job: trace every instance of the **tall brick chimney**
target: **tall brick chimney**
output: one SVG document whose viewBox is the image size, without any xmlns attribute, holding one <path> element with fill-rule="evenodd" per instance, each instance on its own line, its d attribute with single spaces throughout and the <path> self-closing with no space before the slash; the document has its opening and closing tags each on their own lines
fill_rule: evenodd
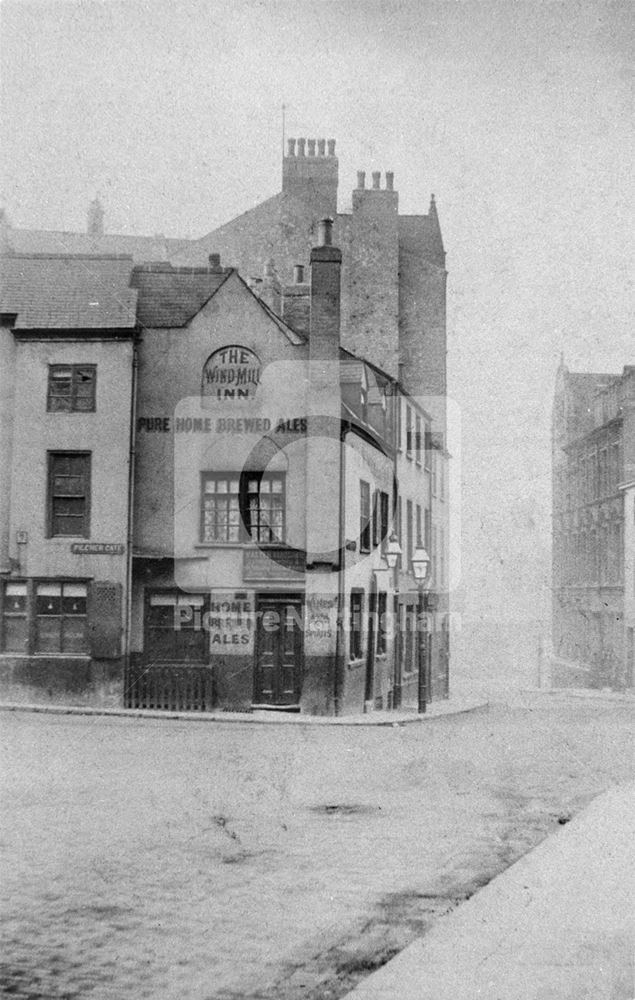
<svg viewBox="0 0 635 1000">
<path fill-rule="evenodd" d="M 310 316 L 309 361 L 339 362 L 340 336 L 340 296 L 342 253 L 340 249 L 332 245 L 332 235 L 333 219 L 327 218 L 318 222 L 318 245 L 311 250 L 310 260 L 311 266 L 311 295 Z"/>
<path fill-rule="evenodd" d="M 337 660 L 337 617 L 341 602 L 339 590 L 341 551 L 340 518 L 342 466 L 340 364 L 340 288 L 342 253 L 332 242 L 332 218 L 323 218 L 318 223 L 318 242 L 310 252 L 310 320 L 307 403 L 306 474 L 306 559 L 305 600 L 307 608 L 318 607 L 328 616 L 330 627 L 325 636 L 307 630 L 305 637 L 305 671 L 302 694 L 302 708 L 327 714 L 335 711 Z"/>
</svg>

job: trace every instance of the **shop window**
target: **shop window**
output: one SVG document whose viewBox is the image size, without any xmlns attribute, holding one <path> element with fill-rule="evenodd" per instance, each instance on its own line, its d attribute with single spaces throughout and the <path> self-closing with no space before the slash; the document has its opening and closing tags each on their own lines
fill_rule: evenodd
<svg viewBox="0 0 635 1000">
<path fill-rule="evenodd" d="M 61 536 L 70 536 L 89 537 L 90 489 L 91 455 L 87 452 L 48 452 L 48 537 Z"/>
<path fill-rule="evenodd" d="M 96 365 L 49 365 L 47 408 L 48 412 L 94 412 L 96 395 Z"/>
<path fill-rule="evenodd" d="M 23 653 L 28 652 L 27 597 L 27 583 L 23 581 L 9 581 L 4 584 L 3 600 L 2 647 L 3 651 Z"/>
<path fill-rule="evenodd" d="M 354 660 L 361 659 L 363 651 L 362 632 L 362 628 L 364 597 L 364 592 L 360 590 L 352 590 L 350 597 L 350 616 L 349 639 L 350 646 L 349 659 Z"/>
<path fill-rule="evenodd" d="M 35 589 L 35 653 L 87 653 L 87 585 L 82 582 L 37 582 Z"/>
<path fill-rule="evenodd" d="M 388 625 L 387 618 L 387 594 L 384 592 L 379 592 L 377 602 L 377 614 L 378 618 L 377 625 L 377 656 L 385 655 L 387 650 L 387 629 Z"/>
<path fill-rule="evenodd" d="M 371 509 L 370 486 L 367 482 L 360 480 L 360 552 L 370 552 L 371 544 Z"/>
<path fill-rule="evenodd" d="M 145 623 L 144 657 L 151 662 L 204 662 L 208 661 L 209 635 L 206 614 L 208 608 L 206 594 L 189 594 L 174 590 L 159 590 L 150 593 L 147 599 Z"/>
<path fill-rule="evenodd" d="M 259 543 L 282 543 L 285 539 L 286 500 L 284 473 L 265 473 L 260 477 L 250 477 L 247 482 L 246 513 L 247 522 L 244 526 L 241 522 L 239 498 L 240 473 L 205 473 L 203 480 L 201 541 L 208 543 L 229 543 L 242 541 L 249 537 Z"/>
</svg>

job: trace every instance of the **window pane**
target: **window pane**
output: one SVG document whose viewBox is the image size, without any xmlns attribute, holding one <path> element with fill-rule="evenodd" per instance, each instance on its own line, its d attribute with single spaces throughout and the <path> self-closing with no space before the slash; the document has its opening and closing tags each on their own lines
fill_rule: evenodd
<svg viewBox="0 0 635 1000">
<path fill-rule="evenodd" d="M 71 516 L 54 516 L 53 534 L 57 536 L 63 536 L 67 537 L 76 536 L 81 536 L 83 533 L 83 517 Z"/>
<path fill-rule="evenodd" d="M 37 618 L 37 652 L 61 652 L 61 617 L 49 617 L 43 616 Z"/>
<path fill-rule="evenodd" d="M 77 616 L 77 615 L 86 616 L 86 595 L 72 595 L 67 592 L 65 587 L 62 603 L 63 614 Z"/>
<path fill-rule="evenodd" d="M 70 653 L 80 653 L 86 651 L 86 618 L 81 616 L 67 617 L 64 619 L 63 632 L 63 651 Z"/>
<path fill-rule="evenodd" d="M 150 594 L 150 606 L 174 606 L 177 602 L 177 594 L 170 592 L 157 593 Z"/>
<path fill-rule="evenodd" d="M 48 409 L 53 412 L 64 411 L 71 411 L 71 395 L 62 395 L 52 394 L 49 399 L 49 404 Z"/>
<path fill-rule="evenodd" d="M 9 652 L 27 652 L 27 627 L 26 618 L 17 616 L 13 617 L 7 615 L 4 622 L 4 649 Z"/>
<path fill-rule="evenodd" d="M 27 588 L 26 583 L 7 583 L 5 587 L 5 612 L 13 612 L 20 613 L 26 611 L 26 606 Z"/>
</svg>

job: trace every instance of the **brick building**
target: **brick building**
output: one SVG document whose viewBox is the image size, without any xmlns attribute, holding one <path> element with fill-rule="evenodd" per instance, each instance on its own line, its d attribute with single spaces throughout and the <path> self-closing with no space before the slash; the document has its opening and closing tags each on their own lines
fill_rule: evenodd
<svg viewBox="0 0 635 1000">
<path fill-rule="evenodd" d="M 400 218 L 391 174 L 367 190 L 360 173 L 351 215 L 337 215 L 338 168 L 333 143 L 297 141 L 284 159 L 282 193 L 199 241 L 165 241 L 159 249 L 172 262 L 148 263 L 157 247 L 145 238 L 107 237 L 99 204 L 91 204 L 87 234 L 44 234 L 4 227 L 2 316 L 3 400 L 0 425 L 3 466 L 11 470 L 0 521 L 2 589 L 0 679 L 13 697 L 171 708 L 286 707 L 315 714 L 417 705 L 420 662 L 429 697 L 447 697 L 449 668 L 447 466 L 445 442 L 445 276 L 443 247 L 434 202 L 428 216 Z M 417 631 L 418 596 L 410 561 L 420 536 L 432 556 L 432 574 L 424 646 Z M 393 531 L 403 550 L 395 573 L 386 567 L 386 544 Z M 58 254 L 60 241 L 76 253 Z"/>
<path fill-rule="evenodd" d="M 625 366 L 622 375 L 572 373 L 561 363 L 557 378 L 553 416 L 553 679 L 555 685 L 624 688 L 633 686 L 635 607 L 635 550 L 633 501 L 635 485 L 635 366 Z"/>
</svg>

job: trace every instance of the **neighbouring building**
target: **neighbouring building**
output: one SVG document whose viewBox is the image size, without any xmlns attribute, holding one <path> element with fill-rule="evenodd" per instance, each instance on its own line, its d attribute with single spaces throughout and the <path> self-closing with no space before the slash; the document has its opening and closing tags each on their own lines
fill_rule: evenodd
<svg viewBox="0 0 635 1000">
<path fill-rule="evenodd" d="M 622 375 L 573 373 L 562 362 L 558 371 L 553 414 L 553 638 L 552 683 L 557 686 L 609 687 L 619 690 L 633 686 L 635 610 L 635 366 L 625 366 Z"/>
<path fill-rule="evenodd" d="M 435 204 L 427 216 L 400 217 L 391 174 L 368 190 L 360 173 L 351 215 L 337 215 L 337 163 L 332 142 L 297 140 L 283 161 L 283 193 L 200 241 L 164 241 L 157 263 L 153 244 L 104 236 L 101 206 L 92 203 L 87 234 L 44 234 L 4 227 L 0 443 L 3 478 L 0 512 L 1 623 L 0 684 L 12 697 L 174 709 L 246 709 L 272 707 L 328 714 L 417 705 L 421 664 L 428 698 L 447 697 L 449 689 L 448 486 L 445 423 L 445 264 Z M 423 630 L 411 558 L 420 539 L 432 557 Z M 393 533 L 402 551 L 396 570 L 387 568 L 386 545 Z M 60 237 L 78 253 L 57 253 Z"/>
</svg>

